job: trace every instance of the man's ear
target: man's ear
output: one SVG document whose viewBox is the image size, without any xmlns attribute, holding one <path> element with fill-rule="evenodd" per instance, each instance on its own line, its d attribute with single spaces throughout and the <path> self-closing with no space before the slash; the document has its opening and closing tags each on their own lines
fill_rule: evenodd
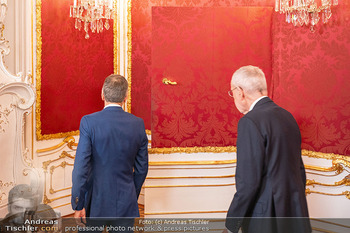
<svg viewBox="0 0 350 233">
<path fill-rule="evenodd" d="M 245 97 L 245 93 L 244 90 L 240 87 L 237 88 L 239 98 L 242 99 L 246 98 Z"/>
<path fill-rule="evenodd" d="M 101 97 L 103 101 L 105 101 L 105 97 L 104 96 L 103 91 L 101 91 Z"/>
</svg>

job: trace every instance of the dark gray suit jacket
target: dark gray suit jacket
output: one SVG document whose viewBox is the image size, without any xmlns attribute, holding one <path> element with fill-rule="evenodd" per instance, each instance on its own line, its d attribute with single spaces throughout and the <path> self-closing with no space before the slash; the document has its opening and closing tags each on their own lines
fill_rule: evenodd
<svg viewBox="0 0 350 233">
<path fill-rule="evenodd" d="M 83 117 L 80 124 L 80 137 L 76 154 L 72 179 L 72 208 L 75 210 L 81 210 L 85 206 L 88 217 L 139 217 L 139 212 L 137 200 L 148 171 L 148 139 L 146 134 L 143 120 L 131 114 L 126 112 L 120 107 L 108 107 L 103 110 Z"/>
<path fill-rule="evenodd" d="M 294 224 L 287 229 L 282 230 L 279 221 L 272 223 L 271 219 L 266 219 L 259 222 L 257 217 L 308 217 L 308 211 L 305 193 L 306 178 L 305 171 L 301 156 L 301 136 L 299 128 L 294 118 L 289 112 L 275 104 L 270 98 L 266 97 L 257 102 L 253 109 L 240 119 L 238 126 L 237 149 L 236 188 L 236 192 L 227 214 L 226 227 L 233 232 L 237 232 L 240 227 L 246 232 L 279 232 L 310 232 L 309 220 Z M 254 217 L 254 219 L 243 219 L 243 217 Z M 298 227 L 295 231 L 292 227 Z"/>
</svg>

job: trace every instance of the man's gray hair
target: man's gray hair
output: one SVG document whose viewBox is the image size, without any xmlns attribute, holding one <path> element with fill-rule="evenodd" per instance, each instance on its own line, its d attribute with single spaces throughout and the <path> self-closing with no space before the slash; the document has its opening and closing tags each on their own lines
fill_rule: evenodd
<svg viewBox="0 0 350 233">
<path fill-rule="evenodd" d="M 267 93 L 267 88 L 266 79 L 264 74 L 262 70 L 258 67 L 250 65 L 246 66 L 244 66 L 235 71 L 235 72 L 232 77 L 232 84 L 243 89 L 248 93 L 253 93 L 257 92 L 262 93 Z"/>
<path fill-rule="evenodd" d="M 116 103 L 122 103 L 124 100 L 126 96 L 128 88 L 128 83 L 126 79 L 123 76 L 115 74 L 112 74 L 107 77 L 104 82 L 102 91 L 105 99 L 107 102 Z"/>
</svg>

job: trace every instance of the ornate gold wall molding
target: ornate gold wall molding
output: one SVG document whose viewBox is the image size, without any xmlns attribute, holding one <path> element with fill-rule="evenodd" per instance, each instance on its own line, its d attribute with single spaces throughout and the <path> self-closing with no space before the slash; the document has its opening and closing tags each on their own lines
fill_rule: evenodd
<svg viewBox="0 0 350 233">
<path fill-rule="evenodd" d="M 153 161 L 149 162 L 149 165 L 152 166 L 163 166 L 172 165 L 170 166 L 179 165 L 217 165 L 228 164 L 232 164 L 236 163 L 236 159 L 232 159 L 234 160 L 218 160 L 200 161 Z"/>
<path fill-rule="evenodd" d="M 69 203 L 64 204 L 56 206 L 51 207 L 54 209 L 60 208 L 66 206 L 71 205 L 70 201 Z"/>
<path fill-rule="evenodd" d="M 313 221 L 315 221 L 324 223 L 332 225 L 339 226 L 341 227 L 350 229 L 350 226 L 342 224 L 341 224 L 334 222 L 328 221 L 321 219 L 309 218 Z"/>
<path fill-rule="evenodd" d="M 3 192 L 1 193 L 0 194 L 0 205 L 2 202 L 2 198 L 7 195 Z"/>
<path fill-rule="evenodd" d="M 350 175 L 345 176 L 342 180 L 338 181 L 333 184 L 329 184 L 318 182 L 314 180 L 309 180 L 308 178 L 306 185 L 313 185 L 311 186 L 315 187 L 315 185 L 326 186 L 341 186 L 345 185 L 346 186 L 350 186 Z"/>
<path fill-rule="evenodd" d="M 317 194 L 332 196 L 344 196 L 348 199 L 350 200 L 350 191 L 344 191 L 341 193 L 336 194 L 330 193 L 328 193 L 316 191 L 311 190 L 307 188 L 305 191 L 306 195 L 314 193 Z"/>
<path fill-rule="evenodd" d="M 8 195 L 4 192 L 1 192 L 3 188 L 4 187 L 8 188 L 9 187 L 13 187 L 14 185 L 14 183 L 12 182 L 8 182 L 4 183 L 4 182 L 0 180 L 0 204 L 1 204 L 3 200 L 2 198 L 7 196 Z"/>
<path fill-rule="evenodd" d="M 54 194 L 63 191 L 69 190 L 72 187 L 67 187 L 60 189 L 55 190 L 53 187 L 53 174 L 55 170 L 59 167 L 65 168 L 67 166 L 74 166 L 74 163 L 68 163 L 67 161 L 63 161 L 59 164 L 57 165 L 53 165 L 50 167 L 49 188 L 47 185 L 47 177 L 48 169 L 49 165 L 60 160 L 67 158 L 74 160 L 75 156 L 72 155 L 65 151 L 63 151 L 59 156 L 58 158 L 51 160 L 49 160 L 42 162 L 43 166 L 42 166 L 44 173 L 44 198 L 43 203 L 46 204 L 51 203 L 54 201 L 68 197 L 72 196 L 70 194 L 53 198 L 50 199 L 47 194 L 48 189 L 50 194 Z M 73 139 L 68 137 L 65 143 L 71 143 L 72 145 L 75 143 Z"/>
<path fill-rule="evenodd" d="M 76 150 L 76 148 L 78 144 L 76 143 L 75 142 L 75 138 L 73 136 L 69 136 L 69 137 L 64 138 L 62 142 L 58 144 L 48 148 L 39 149 L 35 152 L 40 153 L 41 153 L 53 151 L 58 149 L 64 146 L 65 145 L 72 150 Z M 39 157 L 41 157 L 40 154 Z M 41 155 L 44 156 L 46 155 Z"/>
<path fill-rule="evenodd" d="M 324 172 L 335 172 L 339 174 L 344 170 L 343 166 L 350 167 L 350 157 L 332 153 L 326 153 L 310 151 L 306 150 L 302 150 L 302 155 L 307 156 L 313 158 L 318 158 L 332 160 L 332 167 L 327 168 L 318 166 L 306 165 L 305 166 L 306 169 Z M 232 146 L 233 147 L 182 147 L 160 148 L 149 148 L 149 154 L 162 154 L 183 153 L 189 153 L 187 154 L 196 153 L 217 153 L 236 152 L 237 148 Z M 163 165 L 173 165 L 177 162 L 166 162 L 169 163 Z M 150 165 L 157 165 L 152 163 L 154 162 L 150 162 Z M 156 162 L 161 163 L 163 162 Z M 180 164 L 175 164 L 178 165 Z"/>
<path fill-rule="evenodd" d="M 324 233 L 336 233 L 336 232 L 323 229 L 315 227 L 312 227 L 312 231 L 314 231 Z"/>
<path fill-rule="evenodd" d="M 202 153 L 207 152 L 216 153 L 235 152 L 236 152 L 236 147 L 214 147 L 210 146 L 208 147 L 181 147 L 161 148 L 150 148 L 149 150 L 149 154 L 163 154 L 182 153 Z"/>
<path fill-rule="evenodd" d="M 74 166 L 74 164 L 66 163 L 68 162 L 64 161 L 62 163 L 56 166 L 51 166 L 50 169 L 50 187 L 49 191 L 51 195 L 52 194 L 66 190 L 72 189 L 70 188 L 72 187 L 68 187 L 56 190 L 53 187 L 53 179 L 52 181 L 53 174 L 56 168 L 60 167 L 65 168 L 67 166 Z"/>
<path fill-rule="evenodd" d="M 339 174 L 343 172 L 344 169 L 341 164 L 335 163 L 333 163 L 332 167 L 324 167 L 309 165 L 305 165 L 305 169 L 317 171 L 326 172 L 335 172 L 335 174 Z"/>
<path fill-rule="evenodd" d="M 64 198 L 70 197 L 72 195 L 67 195 L 55 198 L 49 199 L 46 194 L 44 194 L 43 203 L 46 204 L 52 203 L 54 201 Z"/>
<path fill-rule="evenodd" d="M 346 161 L 349 163 L 350 161 L 350 156 L 347 156 L 338 154 L 330 153 L 318 152 L 302 149 L 302 155 L 314 158 L 321 158 L 335 160 L 333 159 L 338 159 Z"/>
<path fill-rule="evenodd" d="M 46 172 L 48 167 L 51 163 L 56 162 L 60 160 L 68 157 L 69 158 L 73 159 L 76 157 L 71 155 L 68 152 L 64 151 L 59 155 L 59 157 L 58 158 L 51 160 L 49 160 L 42 162 L 43 166 L 42 167 L 44 171 L 45 172 Z"/>
<path fill-rule="evenodd" d="M 131 94 L 132 74 L 132 27 L 131 10 L 132 4 L 131 0 L 127 0 L 127 20 L 128 24 L 127 37 L 128 41 L 127 60 L 127 67 L 128 85 L 129 83 L 128 91 L 127 110 L 130 114 L 131 112 L 131 103 L 132 99 L 131 98 Z"/>
</svg>

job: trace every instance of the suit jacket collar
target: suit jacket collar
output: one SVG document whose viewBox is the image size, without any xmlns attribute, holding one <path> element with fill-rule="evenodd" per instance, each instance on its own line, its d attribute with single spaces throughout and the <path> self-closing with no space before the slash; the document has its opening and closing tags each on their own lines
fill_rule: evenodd
<svg viewBox="0 0 350 233">
<path fill-rule="evenodd" d="M 269 97 L 265 97 L 265 98 L 260 99 L 255 105 L 252 110 L 253 110 L 260 107 L 261 106 L 267 103 L 273 103 L 273 102 Z"/>
<path fill-rule="evenodd" d="M 110 106 L 105 108 L 101 111 L 124 111 L 122 107 L 114 106 Z"/>
</svg>

